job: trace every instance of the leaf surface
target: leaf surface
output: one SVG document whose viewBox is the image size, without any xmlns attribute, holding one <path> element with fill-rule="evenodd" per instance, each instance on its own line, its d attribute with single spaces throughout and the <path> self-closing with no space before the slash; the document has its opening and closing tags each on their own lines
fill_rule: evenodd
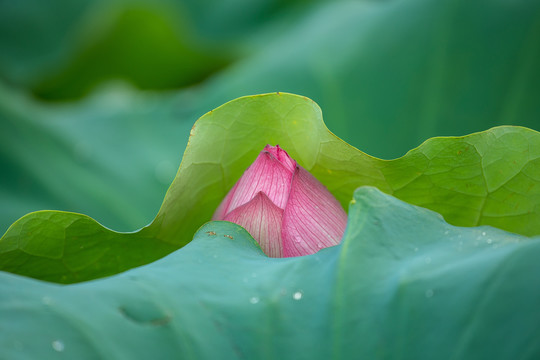
<svg viewBox="0 0 540 360">
<path fill-rule="evenodd" d="M 540 289 L 539 272 L 540 237 L 528 238 L 489 227 L 463 228 L 448 225 L 437 213 L 402 202 L 369 186 L 356 191 L 350 207 L 348 227 L 342 243 L 309 256 L 277 259 L 266 257 L 248 233 L 237 225 L 226 222 L 211 222 L 203 226 L 189 245 L 156 262 L 108 278 L 72 285 L 57 285 L 0 272 L 0 310 L 3 354 L 9 358 L 20 357 L 49 359 L 62 355 L 73 358 L 230 358 L 337 359 L 353 357 L 416 359 L 451 358 L 534 359 L 540 355 L 538 336 Z"/>
</svg>

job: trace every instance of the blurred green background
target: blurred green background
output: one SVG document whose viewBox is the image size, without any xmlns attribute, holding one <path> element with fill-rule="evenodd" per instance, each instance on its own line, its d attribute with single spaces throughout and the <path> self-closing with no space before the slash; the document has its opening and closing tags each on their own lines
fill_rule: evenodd
<svg viewBox="0 0 540 360">
<path fill-rule="evenodd" d="M 462 135 L 500 125 L 521 125 L 540 131 L 540 0 L 373 0 L 369 1 L 195 0 L 0 0 L 0 229 L 2 233 L 19 217 L 34 210 L 53 209 L 85 213 L 113 230 L 130 231 L 144 226 L 153 219 L 177 170 L 193 123 L 204 113 L 239 96 L 278 91 L 296 93 L 312 98 L 321 106 L 328 128 L 340 137 L 370 155 L 395 159 L 432 136 Z"/>
</svg>

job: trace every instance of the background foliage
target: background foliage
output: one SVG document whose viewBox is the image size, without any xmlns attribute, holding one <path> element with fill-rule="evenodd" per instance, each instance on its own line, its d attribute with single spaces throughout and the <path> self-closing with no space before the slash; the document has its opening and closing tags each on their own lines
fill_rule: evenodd
<svg viewBox="0 0 540 360">
<path fill-rule="evenodd" d="M 0 179 L 0 225 L 3 230 L 25 213 L 45 208 L 85 213 L 114 230 L 131 231 L 146 225 L 153 219 L 178 167 L 193 121 L 209 110 L 236 97 L 255 93 L 286 91 L 309 96 L 321 106 L 329 129 L 351 144 L 373 156 L 395 159 L 432 136 L 463 135 L 498 125 L 515 124 L 539 130 L 540 58 L 540 1 L 391 0 L 385 1 L 204 1 L 99 1 L 24 0 L 0 4 L 0 164 L 4 170 Z"/>
</svg>

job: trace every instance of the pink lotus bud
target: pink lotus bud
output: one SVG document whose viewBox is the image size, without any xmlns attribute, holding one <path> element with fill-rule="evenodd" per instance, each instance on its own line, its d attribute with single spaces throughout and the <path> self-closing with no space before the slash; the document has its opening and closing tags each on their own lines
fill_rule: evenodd
<svg viewBox="0 0 540 360">
<path fill-rule="evenodd" d="M 213 220 L 226 220 L 242 226 L 256 239 L 265 253 L 271 257 L 288 257 L 312 254 L 325 247 L 337 245 L 343 236 L 347 221 L 347 215 L 339 203 L 321 183 L 307 171 L 299 165 L 281 147 L 267 145 L 230 191 L 213 215 Z"/>
</svg>

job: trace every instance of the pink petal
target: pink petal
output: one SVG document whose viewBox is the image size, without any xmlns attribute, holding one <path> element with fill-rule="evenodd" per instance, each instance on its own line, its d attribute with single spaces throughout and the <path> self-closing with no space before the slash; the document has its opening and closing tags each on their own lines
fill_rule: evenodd
<svg viewBox="0 0 540 360">
<path fill-rule="evenodd" d="M 213 220 L 223 220 L 225 216 L 229 210 L 231 201 L 234 194 L 238 185 L 238 181 L 229 192 L 213 214 L 212 219 Z"/>
<path fill-rule="evenodd" d="M 339 244 L 343 235 L 347 222 L 347 216 L 340 204 L 326 188 L 304 168 L 298 167 L 293 177 L 289 199 L 283 215 L 282 233 L 283 249 L 283 257 L 288 257 L 312 254 L 323 248 Z"/>
<path fill-rule="evenodd" d="M 264 192 L 272 202 L 280 208 L 284 209 L 288 198 L 293 171 L 289 169 L 270 152 L 263 150 L 252 165 L 246 170 L 236 185 L 227 210 L 231 211 L 253 199 L 258 192 Z"/>
<path fill-rule="evenodd" d="M 270 145 L 266 145 L 263 151 L 267 151 L 270 153 L 286 167 L 292 174 L 295 170 L 296 166 L 296 161 L 291 158 L 286 151 L 282 149 L 279 145 L 274 146 L 276 147 Z"/>
<path fill-rule="evenodd" d="M 262 192 L 258 192 L 256 196 L 249 202 L 237 208 L 225 216 L 224 220 L 232 222 L 244 227 L 259 244 L 264 253 L 270 257 L 282 257 L 281 230 L 281 226 L 283 210 L 278 207 Z"/>
</svg>

